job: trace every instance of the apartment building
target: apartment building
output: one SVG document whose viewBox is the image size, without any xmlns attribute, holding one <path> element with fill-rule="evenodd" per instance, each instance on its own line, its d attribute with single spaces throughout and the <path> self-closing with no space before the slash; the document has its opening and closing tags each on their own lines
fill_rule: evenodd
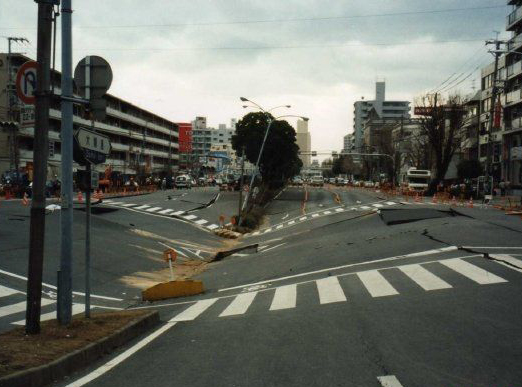
<svg viewBox="0 0 522 387">
<path fill-rule="evenodd" d="M 104 121 L 94 121 L 94 129 L 110 138 L 112 148 L 105 164 L 96 167 L 102 172 L 109 164 L 114 171 L 127 175 L 168 173 L 177 170 L 179 161 L 178 124 L 115 96 L 107 94 L 107 114 Z M 18 68 L 30 58 L 20 54 L 11 54 L 9 58 L 10 63 L 7 67 L 8 55 L 0 52 L 0 122 L 4 122 L 0 135 L 0 173 L 15 169 L 28 173 L 31 180 L 33 165 L 34 117 L 34 107 L 23 104 L 17 97 L 13 86 Z M 50 112 L 48 175 L 53 176 L 60 176 L 61 150 L 61 105 L 58 98 L 52 101 Z M 75 130 L 80 126 L 91 127 L 91 121 L 85 118 L 82 107 L 75 105 L 73 121 Z M 51 76 L 55 94 L 60 93 L 61 74 L 55 70 Z M 74 168 L 79 168 L 75 163 Z M 8 74 L 8 68 L 12 74 Z"/>
<path fill-rule="evenodd" d="M 354 102 L 354 110 L 353 127 L 355 151 L 360 153 L 364 142 L 364 136 L 363 125 L 367 120 L 370 112 L 373 108 L 381 119 L 388 120 L 393 119 L 398 120 L 402 118 L 410 118 L 410 101 L 385 101 L 385 82 L 376 82 L 376 95 L 374 100 L 362 100 Z"/>
</svg>

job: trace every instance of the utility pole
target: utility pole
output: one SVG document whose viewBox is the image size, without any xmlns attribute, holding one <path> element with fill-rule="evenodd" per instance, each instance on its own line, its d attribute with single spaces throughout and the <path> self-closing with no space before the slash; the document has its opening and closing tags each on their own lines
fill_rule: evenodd
<svg viewBox="0 0 522 387">
<path fill-rule="evenodd" d="M 41 295 L 45 231 L 45 207 L 46 203 L 45 188 L 47 173 L 49 113 L 51 95 L 50 86 L 50 66 L 52 31 L 52 14 L 54 1 L 47 0 L 35 0 L 38 5 L 37 46 L 37 85 L 35 93 L 35 128 L 33 154 L 34 171 L 33 188 L 33 196 L 31 204 L 30 233 L 27 293 L 26 324 L 26 334 L 36 334 L 40 332 Z"/>
<path fill-rule="evenodd" d="M 245 147 L 243 144 L 242 150 L 241 171 L 240 184 L 239 191 L 239 201 L 238 214 L 238 218 L 237 225 L 240 226 L 241 215 L 242 205 L 242 195 L 244 179 L 244 167 L 245 151 Z"/>
<path fill-rule="evenodd" d="M 485 180 L 489 186 L 490 190 L 489 194 L 492 194 L 493 189 L 493 185 L 490 181 L 491 157 L 491 136 L 493 131 L 494 117 L 498 90 L 497 83 L 498 66 L 499 58 L 502 53 L 500 50 L 500 45 L 506 42 L 498 40 L 498 33 L 497 38 L 493 40 L 486 41 L 486 45 L 494 44 L 496 48 L 492 51 L 489 51 L 495 56 L 494 67 L 494 71 L 492 75 L 492 87 L 490 107 L 489 116 L 489 121 L 487 134 L 486 149 Z"/>
<path fill-rule="evenodd" d="M 13 83 L 11 67 L 11 42 L 29 42 L 29 40 L 24 37 L 7 37 L 8 43 L 7 66 L 6 65 L 8 75 L 6 91 L 6 106 L 7 110 L 6 121 L 9 122 L 13 119 L 12 110 L 13 105 L 12 101 Z M 18 153 L 17 130 L 15 126 L 12 126 L 9 141 L 10 166 L 10 170 L 14 170 L 18 173 Z"/>
<path fill-rule="evenodd" d="M 57 319 L 61 325 L 68 325 L 72 318 L 72 249 L 73 203 L 73 119 L 73 102 L 69 99 L 62 99 L 61 104 L 61 173 L 62 177 L 61 192 L 61 245 L 60 268 L 58 275 Z M 61 38 L 62 42 L 62 65 L 61 88 L 62 97 L 73 98 L 72 63 L 72 11 L 71 0 L 62 0 Z"/>
</svg>

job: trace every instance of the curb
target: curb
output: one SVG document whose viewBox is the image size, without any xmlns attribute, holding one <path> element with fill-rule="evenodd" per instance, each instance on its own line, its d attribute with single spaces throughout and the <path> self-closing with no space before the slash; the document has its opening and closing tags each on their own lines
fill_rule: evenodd
<svg viewBox="0 0 522 387">
<path fill-rule="evenodd" d="M 158 311 L 153 311 L 130 323 L 116 331 L 111 335 L 98 340 L 47 364 L 25 370 L 0 378 L 0 387 L 42 387 L 48 385 L 92 364 L 94 361 L 111 352 L 116 348 L 127 343 L 138 336 L 146 332 L 151 328 L 159 324 L 160 320 Z"/>
</svg>

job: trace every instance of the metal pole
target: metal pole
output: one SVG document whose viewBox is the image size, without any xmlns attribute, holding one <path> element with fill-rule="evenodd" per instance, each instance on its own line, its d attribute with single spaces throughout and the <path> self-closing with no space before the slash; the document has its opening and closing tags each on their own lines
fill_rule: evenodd
<svg viewBox="0 0 522 387">
<path fill-rule="evenodd" d="M 248 191 L 243 204 L 242 209 L 243 210 L 246 208 L 252 191 L 252 187 L 254 182 L 254 180 L 258 171 L 260 161 L 264 148 L 272 122 L 274 122 L 274 120 L 269 117 L 268 118 L 269 122 L 265 133 L 264 139 L 262 143 L 260 151 L 257 159 L 255 168 L 252 174 L 252 177 L 249 186 L 249 191 Z"/>
<path fill-rule="evenodd" d="M 85 198 L 86 196 L 86 223 L 85 246 L 85 317 L 90 319 L 90 273 L 91 269 L 90 242 L 91 220 L 91 183 L 92 179 L 91 174 L 91 163 L 87 163 L 86 169 L 88 180 L 87 188 Z"/>
<path fill-rule="evenodd" d="M 242 207 L 242 195 L 244 180 L 244 168 L 245 150 L 245 146 L 243 146 L 242 149 L 241 173 L 240 181 L 239 194 L 239 199 L 238 218 L 237 225 L 240 226 L 241 215 Z"/>
<path fill-rule="evenodd" d="M 71 322 L 72 314 L 72 235 L 73 213 L 73 173 L 72 169 L 73 161 L 73 101 L 62 99 L 61 106 L 61 171 L 62 175 L 61 194 L 61 242 L 60 273 L 58 277 L 58 302 L 57 315 L 60 325 L 67 325 Z M 61 88 L 62 97 L 73 97 L 72 78 L 72 17 L 71 0 L 62 0 L 61 38 L 62 42 L 62 65 Z"/>
<path fill-rule="evenodd" d="M 493 184 L 489 181 L 491 158 L 491 137 L 493 129 L 495 108 L 497 93 L 497 82 L 498 64 L 500 53 L 500 42 L 497 38 L 495 41 L 495 49 L 494 56 L 495 54 L 494 70 L 492 78 L 492 83 L 491 102 L 489 118 L 488 132 L 486 144 L 486 157 L 485 176 L 486 180 L 490 186 L 490 190 L 489 194 L 492 195 L 493 189 Z"/>
<path fill-rule="evenodd" d="M 53 6 L 43 1 L 38 3 L 37 50 L 37 85 L 35 95 L 36 100 L 35 107 L 35 128 L 33 154 L 34 172 L 32 201 L 31 208 L 29 253 L 26 320 L 26 334 L 36 334 L 40 332 L 41 295 L 45 232 L 45 207 L 46 203 L 45 192 L 45 187 L 47 176 L 48 137 L 49 123 L 50 93 L 50 64 L 51 44 L 52 14 Z"/>
</svg>

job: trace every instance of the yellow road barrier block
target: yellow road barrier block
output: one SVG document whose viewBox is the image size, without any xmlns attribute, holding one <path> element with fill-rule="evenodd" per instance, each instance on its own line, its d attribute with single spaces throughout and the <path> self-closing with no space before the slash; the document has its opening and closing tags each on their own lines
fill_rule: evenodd
<svg viewBox="0 0 522 387">
<path fill-rule="evenodd" d="M 203 293 L 204 291 L 203 283 L 201 281 L 191 280 L 179 280 L 177 281 L 171 281 L 155 285 L 143 291 L 142 292 L 142 299 L 146 301 L 153 301 L 179 297 L 195 295 Z"/>
</svg>

